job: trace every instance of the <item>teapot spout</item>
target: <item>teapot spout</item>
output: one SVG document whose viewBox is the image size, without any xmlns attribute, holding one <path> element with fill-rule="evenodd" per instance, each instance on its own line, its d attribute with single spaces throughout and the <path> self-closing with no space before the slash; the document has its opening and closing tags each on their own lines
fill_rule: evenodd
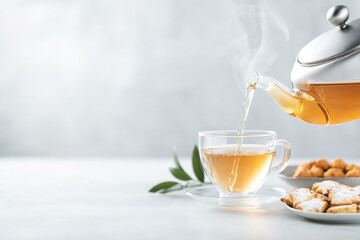
<svg viewBox="0 0 360 240">
<path fill-rule="evenodd" d="M 290 115 L 298 118 L 304 121 L 312 124 L 321 125 L 327 125 L 330 123 L 330 119 L 329 114 L 326 108 L 322 102 L 320 98 L 308 92 L 300 90 L 293 90 L 288 88 L 280 82 L 269 76 L 255 72 L 251 74 L 249 80 L 248 84 L 248 88 L 252 88 L 255 89 L 259 88 L 265 90 L 273 99 L 281 109 Z"/>
</svg>

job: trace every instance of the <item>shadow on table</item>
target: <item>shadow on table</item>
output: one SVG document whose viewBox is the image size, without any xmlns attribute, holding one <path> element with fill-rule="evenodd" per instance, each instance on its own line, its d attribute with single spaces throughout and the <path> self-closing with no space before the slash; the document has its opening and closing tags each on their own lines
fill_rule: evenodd
<svg viewBox="0 0 360 240">
<path fill-rule="evenodd" d="M 256 214 L 264 216 L 267 215 L 273 215 L 271 216 L 278 215 L 283 215 L 287 213 L 287 209 L 281 209 L 277 204 L 271 205 L 273 204 L 269 204 L 267 205 L 255 207 L 218 207 L 214 209 L 215 211 L 230 214 L 239 214 L 239 213 L 243 214 L 247 214 L 256 215 Z M 297 216 L 293 215 L 291 215 L 295 217 Z"/>
<path fill-rule="evenodd" d="M 315 222 L 315 224 L 324 225 L 332 226 L 333 225 L 360 225 L 360 222 L 324 222 L 303 218 L 303 221 L 314 224 Z"/>
<path fill-rule="evenodd" d="M 276 206 L 264 207 L 264 206 L 260 208 L 242 208 L 238 207 L 230 208 L 215 208 L 214 211 L 223 213 L 231 215 L 239 215 L 237 214 L 245 215 L 257 218 L 258 217 L 265 217 L 267 216 L 272 217 L 276 216 L 282 218 L 286 218 L 287 220 L 294 221 L 300 221 L 305 222 L 311 224 L 326 225 L 330 226 L 335 225 L 360 225 L 360 222 L 323 222 L 309 219 L 289 213 L 286 209 L 281 209 L 274 207 Z"/>
</svg>

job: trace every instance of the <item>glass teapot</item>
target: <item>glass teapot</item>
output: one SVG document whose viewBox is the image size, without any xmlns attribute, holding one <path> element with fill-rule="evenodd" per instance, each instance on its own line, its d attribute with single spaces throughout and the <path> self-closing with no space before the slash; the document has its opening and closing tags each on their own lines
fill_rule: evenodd
<svg viewBox="0 0 360 240">
<path fill-rule="evenodd" d="M 343 123 L 355 120 L 360 118 L 360 18 L 347 23 L 349 16 L 349 11 L 347 7 L 342 5 L 331 7 L 327 14 L 327 18 L 330 23 L 337 27 L 324 33 L 313 40 L 303 47 L 298 54 L 291 73 L 291 78 L 293 89 L 288 89 L 282 84 L 276 80 L 268 76 L 257 73 L 250 74 L 250 82 L 248 87 L 264 89 L 276 102 L 285 112 L 306 122 L 318 125 L 331 125 Z"/>
</svg>

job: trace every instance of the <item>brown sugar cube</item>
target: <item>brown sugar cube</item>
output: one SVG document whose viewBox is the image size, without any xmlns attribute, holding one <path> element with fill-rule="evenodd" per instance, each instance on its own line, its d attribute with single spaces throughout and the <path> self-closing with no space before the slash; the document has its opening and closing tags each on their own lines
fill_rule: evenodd
<svg viewBox="0 0 360 240">
<path fill-rule="evenodd" d="M 303 164 L 301 164 L 297 166 L 293 175 L 294 178 L 298 178 L 311 177 L 310 169 L 305 165 Z"/>
<path fill-rule="evenodd" d="M 360 171 L 360 167 L 358 165 L 354 164 L 349 164 L 346 166 L 346 170 L 347 172 L 352 170 L 355 169 L 359 169 Z"/>
<path fill-rule="evenodd" d="M 346 164 L 341 158 L 337 158 L 339 159 L 335 159 L 332 163 L 331 161 L 330 166 L 332 168 L 338 168 L 344 170 L 345 170 L 346 166 Z"/>
<path fill-rule="evenodd" d="M 323 169 L 314 165 L 313 165 L 310 170 L 310 173 L 312 177 L 320 178 L 323 177 L 324 171 Z"/>
<path fill-rule="evenodd" d="M 329 169 L 325 172 L 323 176 L 325 177 L 323 178 L 330 178 L 345 177 L 345 175 L 342 169 L 338 168 L 331 168 Z"/>
<path fill-rule="evenodd" d="M 325 159 L 320 159 L 314 162 L 315 167 L 316 166 L 323 169 L 325 171 L 330 168 L 330 166 L 327 160 Z"/>
<path fill-rule="evenodd" d="M 360 177 L 360 168 L 353 168 L 353 169 L 349 171 L 346 173 L 346 177 Z"/>
</svg>

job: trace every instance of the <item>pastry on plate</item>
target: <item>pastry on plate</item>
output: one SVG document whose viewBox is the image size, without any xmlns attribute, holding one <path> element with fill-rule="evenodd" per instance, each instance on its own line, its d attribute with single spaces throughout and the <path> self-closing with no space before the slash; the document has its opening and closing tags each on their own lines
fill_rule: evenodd
<svg viewBox="0 0 360 240">
<path fill-rule="evenodd" d="M 316 197 L 316 193 L 315 193 L 309 189 L 305 188 L 298 188 L 300 189 L 295 189 L 290 192 L 289 196 L 291 200 L 293 208 L 294 207 L 295 207 L 300 203 L 304 202 Z"/>
<path fill-rule="evenodd" d="M 329 204 L 325 201 L 318 198 L 313 198 L 309 200 L 298 204 L 295 208 L 299 210 L 310 212 L 324 212 L 327 208 Z"/>
<path fill-rule="evenodd" d="M 353 190 L 359 194 L 360 196 L 360 184 L 359 186 L 353 187 Z"/>
<path fill-rule="evenodd" d="M 339 159 L 335 159 L 332 163 L 331 161 L 330 166 L 332 168 L 336 168 L 340 169 L 345 170 L 347 165 L 341 158 L 337 158 Z"/>
<path fill-rule="evenodd" d="M 331 205 L 347 205 L 355 203 L 355 204 L 360 203 L 360 197 L 357 191 L 356 191 L 349 187 L 341 187 L 339 188 L 334 188 L 329 191 L 329 198 Z"/>
<path fill-rule="evenodd" d="M 313 177 L 319 178 L 323 177 L 324 171 L 323 169 L 317 166 L 313 165 L 310 169 L 309 172 L 310 170 L 310 175 Z"/>
<path fill-rule="evenodd" d="M 324 171 L 323 177 L 326 178 L 334 178 L 345 177 L 346 175 L 344 173 L 343 169 L 337 168 L 329 168 L 325 173 Z"/>
<path fill-rule="evenodd" d="M 294 207 L 293 206 L 292 200 L 289 195 L 287 195 L 285 196 L 280 198 L 280 200 L 286 204 L 290 207 Z"/>
<path fill-rule="evenodd" d="M 321 159 L 314 161 L 314 166 L 316 166 L 320 168 L 325 171 L 330 168 L 330 166 L 327 160 L 325 159 Z"/>
<path fill-rule="evenodd" d="M 347 172 L 352 170 L 355 169 L 360 169 L 360 167 L 355 164 L 349 164 L 345 167 L 347 168 L 345 169 Z"/>
<path fill-rule="evenodd" d="M 328 194 L 331 189 L 339 187 L 340 185 L 342 185 L 337 182 L 329 180 L 325 180 L 325 181 L 315 183 L 314 185 L 313 183 L 312 190 L 315 191 L 317 193 L 325 195 L 329 195 Z"/>
<path fill-rule="evenodd" d="M 298 165 L 294 172 L 293 177 L 297 178 L 312 177 L 309 166 L 305 164 L 302 164 Z"/>
<path fill-rule="evenodd" d="M 329 207 L 326 211 L 326 213 L 357 213 L 357 208 L 359 207 L 355 204 L 350 204 L 352 205 L 347 205 L 335 206 Z"/>
<path fill-rule="evenodd" d="M 323 158 L 302 163 L 298 165 L 292 175 L 295 178 L 329 178 L 352 177 L 360 177 L 360 166 L 353 164 L 347 164 L 343 159 L 339 158 L 335 159 L 334 161 L 330 162 Z"/>
<path fill-rule="evenodd" d="M 299 210 L 309 212 L 324 213 L 328 214 L 351 213 L 355 213 L 360 212 L 360 185 L 355 187 L 351 187 L 334 181 L 326 180 L 327 181 L 318 182 L 312 185 L 312 189 L 304 188 L 293 189 L 287 196 L 281 198 L 281 201 L 288 205 L 290 207 Z"/>
<path fill-rule="evenodd" d="M 350 170 L 346 173 L 346 177 L 360 177 L 360 168 L 354 168 Z"/>
</svg>

